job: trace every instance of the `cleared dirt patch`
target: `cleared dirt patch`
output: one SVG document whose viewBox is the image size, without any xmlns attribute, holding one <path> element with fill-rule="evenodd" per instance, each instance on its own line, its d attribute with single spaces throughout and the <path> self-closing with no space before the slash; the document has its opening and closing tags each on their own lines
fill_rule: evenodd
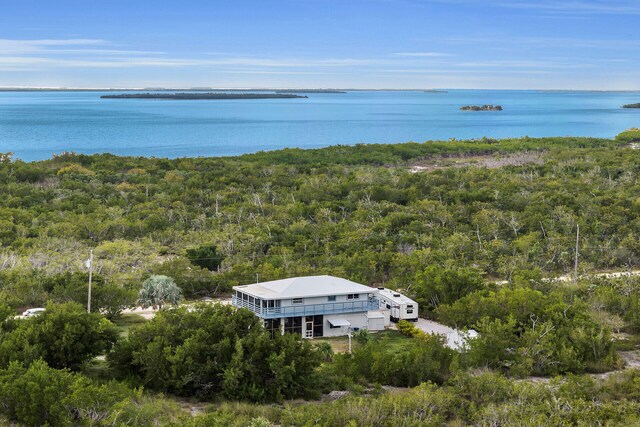
<svg viewBox="0 0 640 427">
<path fill-rule="evenodd" d="M 407 166 L 412 173 L 424 172 L 453 167 L 465 167 L 469 166 L 484 167 L 492 169 L 508 166 L 512 166 L 539 165 L 544 163 L 544 152 L 523 152 L 500 155 L 495 154 L 479 155 L 449 156 L 438 156 L 413 162 Z"/>
</svg>

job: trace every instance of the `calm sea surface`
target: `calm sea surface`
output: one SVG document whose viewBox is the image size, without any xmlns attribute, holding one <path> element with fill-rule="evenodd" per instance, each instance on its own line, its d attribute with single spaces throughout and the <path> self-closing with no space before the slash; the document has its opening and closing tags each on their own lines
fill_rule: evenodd
<svg viewBox="0 0 640 427">
<path fill-rule="evenodd" d="M 496 138 L 530 136 L 579 136 L 612 137 L 626 128 L 640 127 L 640 109 L 620 109 L 623 104 L 640 102 L 640 92 L 565 92 L 456 90 L 445 93 L 403 92 L 351 92 L 344 94 L 309 94 L 307 99 L 233 100 L 162 100 L 120 99 L 102 100 L 99 92 L 0 92 L 0 152 L 14 152 L 17 157 L 28 161 L 50 158 L 53 153 L 72 151 L 83 153 L 110 152 L 115 154 L 166 157 L 201 156 L 224 156 L 290 147 L 312 148 L 338 144 L 381 143 L 490 137 Z M 461 112 L 458 107 L 469 104 L 501 104 L 505 109 L 501 112 Z"/>
</svg>

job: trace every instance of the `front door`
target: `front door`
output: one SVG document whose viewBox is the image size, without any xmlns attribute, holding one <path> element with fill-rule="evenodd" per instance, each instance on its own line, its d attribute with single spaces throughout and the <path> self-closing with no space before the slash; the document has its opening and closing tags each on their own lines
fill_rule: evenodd
<svg viewBox="0 0 640 427">
<path fill-rule="evenodd" d="M 313 338 L 313 321 L 306 321 L 305 336 L 307 338 Z"/>
</svg>

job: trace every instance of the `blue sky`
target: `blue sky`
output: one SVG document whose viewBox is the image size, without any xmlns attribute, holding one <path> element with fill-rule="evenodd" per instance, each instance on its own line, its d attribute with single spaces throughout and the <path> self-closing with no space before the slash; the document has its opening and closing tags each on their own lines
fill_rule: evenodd
<svg viewBox="0 0 640 427">
<path fill-rule="evenodd" d="M 153 86 L 399 88 L 640 89 L 640 0 L 305 0 L 192 0 L 174 1 L 152 0 L 0 0 L 0 86 L 143 87 Z"/>
</svg>

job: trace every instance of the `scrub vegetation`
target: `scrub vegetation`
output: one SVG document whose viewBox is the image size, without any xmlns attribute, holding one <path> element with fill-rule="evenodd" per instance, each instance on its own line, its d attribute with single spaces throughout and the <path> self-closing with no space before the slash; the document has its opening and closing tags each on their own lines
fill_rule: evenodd
<svg viewBox="0 0 640 427">
<path fill-rule="evenodd" d="M 26 425 L 281 425 L 285 426 L 486 425 L 635 425 L 640 408 L 640 373 L 623 362 L 640 340 L 640 278 L 632 275 L 596 275 L 604 270 L 632 271 L 640 264 L 640 193 L 638 152 L 631 147 L 637 130 L 627 131 L 614 140 L 575 138 L 457 141 L 286 150 L 227 158 L 162 159 L 64 153 L 47 161 L 27 163 L 0 155 L 0 418 Z M 370 285 L 401 289 L 420 303 L 423 316 L 460 329 L 475 329 L 480 335 L 459 352 L 446 348 L 444 339 L 418 332 L 411 324 L 399 323 L 399 331 L 355 335 L 351 354 L 332 341 L 310 341 L 288 334 L 272 338 L 252 313 L 219 304 L 193 302 L 204 297 L 227 296 L 234 285 L 254 282 L 257 273 L 261 281 L 311 274 L 332 274 Z M 524 152 L 535 161 L 489 167 L 477 163 L 417 171 L 410 166 L 439 158 L 512 157 Z M 121 312 L 139 302 L 164 307 L 150 320 Z M 87 257 L 94 249 L 92 314 L 86 312 Z M 15 318 L 24 308 L 46 305 L 45 313 L 26 319 Z M 336 389 L 350 392 L 336 401 L 320 397 Z M 578 280 L 553 280 L 574 270 L 578 258 Z M 175 307 L 183 296 L 188 304 Z"/>
</svg>

